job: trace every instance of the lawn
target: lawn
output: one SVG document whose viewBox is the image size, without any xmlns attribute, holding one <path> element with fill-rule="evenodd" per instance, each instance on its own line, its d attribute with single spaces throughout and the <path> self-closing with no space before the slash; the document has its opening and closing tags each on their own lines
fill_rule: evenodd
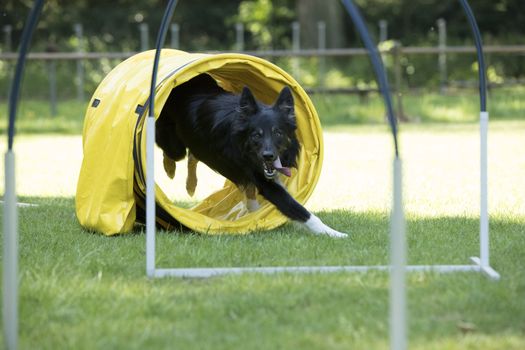
<svg viewBox="0 0 525 350">
<path fill-rule="evenodd" d="M 407 119 L 417 123 L 456 123 L 475 122 L 479 116 L 479 95 L 475 90 L 453 91 L 445 95 L 427 91 L 408 91 L 403 94 L 403 109 Z M 68 100 L 58 101 L 57 114 L 53 117 L 49 101 L 37 100 L 23 97 L 20 104 L 17 125 L 17 130 L 22 133 L 38 134 L 47 133 L 76 134 L 81 133 L 87 101 Z M 384 105 L 381 96 L 375 92 L 364 99 L 355 95 L 341 94 L 320 94 L 312 95 L 312 99 L 324 126 L 335 126 L 351 124 L 384 124 Z M 523 120 L 525 108 L 525 88 L 521 87 L 495 89 L 489 92 L 489 99 L 488 108 L 492 120 Z M 0 100 L 0 116 L 7 115 L 7 103 Z M 7 128 L 7 118 L 0 118 L 0 132 L 4 133 Z"/>
<path fill-rule="evenodd" d="M 402 106 L 406 120 L 417 123 L 455 123 L 476 122 L 479 117 L 479 95 L 477 91 L 466 90 L 464 91 L 455 91 L 448 94 L 441 94 L 424 91 L 419 92 L 413 91 L 407 91 L 402 96 Z M 384 124 L 384 107 L 381 95 L 372 94 L 366 99 L 341 94 L 339 95 L 316 95 L 312 98 L 324 125 L 336 125 L 352 123 L 371 123 Z M 496 89 L 488 92 L 488 103 L 487 107 L 492 120 L 523 120 L 525 108 L 525 89 L 521 87 L 512 88 Z M 393 95 L 396 104 L 398 99 Z"/>
<path fill-rule="evenodd" d="M 150 280 L 145 277 L 145 238 L 140 227 L 130 234 L 110 238 L 84 231 L 75 219 L 73 195 L 81 159 L 81 141 L 78 135 L 22 135 L 16 139 L 18 186 L 21 201 L 39 204 L 35 207 L 20 208 L 20 348 L 28 349 L 388 349 L 388 275 L 384 272 L 319 274 L 235 275 L 204 279 L 172 279 Z M 157 236 L 157 265 L 163 266 L 367 265 L 388 263 L 388 219 L 390 204 L 392 141 L 385 125 L 356 125 L 329 129 L 325 133 L 325 161 L 319 184 L 307 206 L 334 228 L 350 233 L 350 238 L 338 240 L 311 235 L 290 224 L 269 232 L 258 232 L 244 236 L 209 236 L 163 232 Z M 489 141 L 489 199 L 491 239 L 491 263 L 502 277 L 497 283 L 475 273 L 438 274 L 432 273 L 409 273 L 408 278 L 409 337 L 411 349 L 525 349 L 525 206 L 523 192 L 525 185 L 525 158 L 520 156 L 525 128 L 524 121 L 498 121 L 491 123 Z M 404 164 L 409 264 L 466 264 L 469 257 L 478 254 L 478 130 L 475 124 L 424 124 L 402 125 L 401 150 Z M 155 177 L 170 197 L 184 201 L 191 199 L 166 180 L 159 168 Z M 197 199 L 204 195 L 208 183 L 215 183 L 214 175 L 200 168 Z"/>
</svg>

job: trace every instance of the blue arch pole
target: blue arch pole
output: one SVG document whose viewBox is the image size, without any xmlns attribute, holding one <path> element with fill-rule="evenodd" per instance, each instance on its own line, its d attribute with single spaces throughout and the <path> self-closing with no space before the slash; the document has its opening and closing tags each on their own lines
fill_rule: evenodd
<svg viewBox="0 0 525 350">
<path fill-rule="evenodd" d="M 480 234 L 480 254 L 479 258 L 475 257 L 470 259 L 476 264 L 479 265 L 482 271 L 491 278 L 497 280 L 501 276 L 490 266 L 489 255 L 490 250 L 489 235 L 488 193 L 488 130 L 489 114 L 487 110 L 487 92 L 486 73 L 481 36 L 475 17 L 467 0 L 459 0 L 462 6 L 472 30 L 476 47 L 478 66 L 480 107 Z"/>
<path fill-rule="evenodd" d="M 395 156 L 398 157 L 399 155 L 397 131 L 397 120 L 395 116 L 387 78 L 381 58 L 378 52 L 377 47 L 373 42 L 358 8 L 354 4 L 351 0 L 341 0 L 359 33 L 364 45 L 368 51 L 369 55 L 376 77 L 379 87 L 384 99 L 385 107 L 393 138 L 394 144 Z"/>
<path fill-rule="evenodd" d="M 361 15 L 358 9 L 351 0 L 341 0 L 353 22 L 368 52 L 383 97 L 394 142 L 395 157 L 393 164 L 393 202 L 390 223 L 390 329 L 390 348 L 394 350 L 403 350 L 407 348 L 406 305 L 406 241 L 404 212 L 402 198 L 402 166 L 399 154 L 397 132 L 397 121 L 394 115 L 391 97 L 385 70 L 376 46 L 372 40 Z"/>
<path fill-rule="evenodd" d="M 487 111 L 486 106 L 486 89 L 487 85 L 486 80 L 486 71 L 483 52 L 483 48 L 481 36 L 478 25 L 472 10 L 467 0 L 458 0 L 462 6 L 472 30 L 475 42 L 478 64 L 479 87 L 480 105 L 480 111 L 485 112 Z"/>
<path fill-rule="evenodd" d="M 155 234 L 156 224 L 155 201 L 154 159 L 155 127 L 155 94 L 158 66 L 162 47 L 164 44 L 168 26 L 171 20 L 177 1 L 175 0 L 170 0 L 164 13 L 157 37 L 156 44 L 156 49 L 153 63 L 151 83 L 150 87 L 149 106 L 149 114 L 147 119 L 146 142 L 146 272 L 149 277 L 153 277 L 155 273 Z"/>
<path fill-rule="evenodd" d="M 18 221 L 15 173 L 15 156 L 13 150 L 17 109 L 26 57 L 33 33 L 43 6 L 44 0 L 35 0 L 23 30 L 18 58 L 9 96 L 8 147 L 5 157 L 5 180 L 4 213 L 3 286 L 3 314 L 4 336 L 6 348 L 10 350 L 17 349 L 18 345 Z"/>
<path fill-rule="evenodd" d="M 27 53 L 31 40 L 32 36 L 42 9 L 44 1 L 42 0 L 35 0 L 34 3 L 23 30 L 18 58 L 14 76 L 10 91 L 9 100 L 9 113 L 8 136 L 8 150 L 12 150 L 15 132 L 15 124 L 17 112 L 17 106 L 19 99 L 21 86 Z"/>
</svg>

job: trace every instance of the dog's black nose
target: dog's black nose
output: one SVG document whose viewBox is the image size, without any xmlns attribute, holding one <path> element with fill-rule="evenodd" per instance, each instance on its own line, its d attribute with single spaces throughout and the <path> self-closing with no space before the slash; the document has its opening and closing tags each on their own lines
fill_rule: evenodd
<svg viewBox="0 0 525 350">
<path fill-rule="evenodd" d="M 275 155 L 274 153 L 269 151 L 264 151 L 262 155 L 264 160 L 267 161 L 271 161 L 275 160 Z"/>
</svg>

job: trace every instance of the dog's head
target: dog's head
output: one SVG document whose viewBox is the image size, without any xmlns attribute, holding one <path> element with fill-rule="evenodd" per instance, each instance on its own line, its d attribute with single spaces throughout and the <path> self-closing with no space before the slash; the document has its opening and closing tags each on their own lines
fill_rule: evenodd
<svg viewBox="0 0 525 350">
<path fill-rule="evenodd" d="M 268 179 L 276 178 L 278 171 L 290 177 L 290 167 L 296 167 L 296 160 L 299 150 L 299 144 L 295 132 L 297 128 L 294 110 L 294 101 L 290 88 L 284 86 L 273 105 L 268 106 L 256 101 L 251 91 L 246 86 L 242 92 L 239 102 L 238 117 L 234 126 L 237 133 L 240 137 L 241 149 L 244 158 L 249 161 L 254 169 L 262 174 Z"/>
</svg>

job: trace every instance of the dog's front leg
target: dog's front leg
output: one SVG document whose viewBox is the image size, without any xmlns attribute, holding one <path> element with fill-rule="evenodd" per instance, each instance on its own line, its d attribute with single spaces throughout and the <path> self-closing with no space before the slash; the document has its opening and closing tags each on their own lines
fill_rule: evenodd
<svg viewBox="0 0 525 350">
<path fill-rule="evenodd" d="M 251 184 L 250 184 L 245 187 L 244 192 L 246 197 L 247 203 L 247 208 L 249 212 L 253 212 L 259 209 L 260 205 L 256 197 L 256 189 L 255 185 Z"/>
<path fill-rule="evenodd" d="M 174 160 L 168 156 L 166 152 L 164 152 L 163 155 L 163 165 L 166 173 L 169 178 L 172 179 L 174 178 L 176 169 L 176 164 L 175 160 Z"/>
<path fill-rule="evenodd" d="M 347 237 L 347 234 L 335 230 L 331 228 L 322 222 L 318 217 L 311 213 L 310 214 L 310 218 L 305 222 L 298 222 L 302 225 L 314 233 L 319 234 L 326 234 L 332 237 L 342 238 Z"/>
<path fill-rule="evenodd" d="M 284 215 L 297 222 L 314 234 L 325 234 L 332 237 L 339 237 L 337 238 L 347 237 L 347 234 L 335 230 L 324 224 L 318 217 L 311 213 L 294 199 L 287 191 L 284 187 L 272 181 L 263 180 L 259 180 L 256 184 L 260 194 L 277 207 Z"/>
<path fill-rule="evenodd" d="M 188 173 L 186 183 L 186 187 L 187 193 L 191 196 L 193 196 L 195 192 L 198 180 L 197 179 L 197 174 L 196 172 L 198 160 L 191 152 L 189 153 L 188 154 Z"/>
</svg>

